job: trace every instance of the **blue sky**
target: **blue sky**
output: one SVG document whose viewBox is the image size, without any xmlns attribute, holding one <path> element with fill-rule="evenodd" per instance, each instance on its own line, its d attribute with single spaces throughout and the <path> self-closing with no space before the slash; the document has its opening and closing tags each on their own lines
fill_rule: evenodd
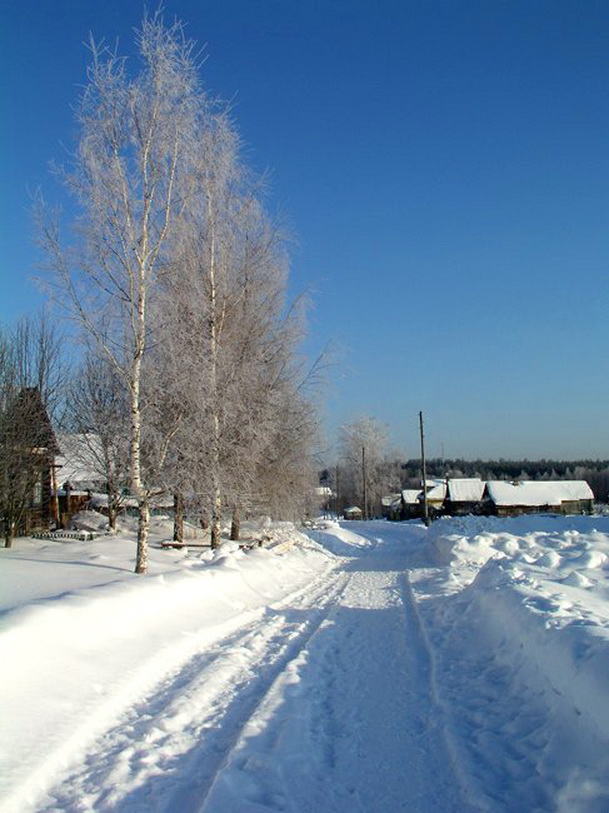
<svg viewBox="0 0 609 813">
<path fill-rule="evenodd" d="M 310 290 L 313 300 L 307 349 L 313 355 L 330 341 L 338 350 L 330 370 L 325 410 L 329 442 L 340 424 L 367 413 L 389 424 L 392 440 L 409 456 L 417 456 L 418 410 L 425 411 L 429 455 L 520 457 L 609 458 L 609 374 L 607 356 L 609 292 L 609 2 L 573 0 L 395 0 L 300 0 L 176 0 L 166 3 L 166 15 L 183 18 L 192 37 L 208 46 L 203 78 L 210 91 L 232 100 L 248 163 L 258 170 L 272 169 L 272 206 L 288 218 L 298 236 L 292 263 L 291 292 Z M 51 201 L 61 194 L 46 170 L 49 159 L 61 159 L 76 133 L 70 108 L 84 79 L 87 55 L 83 44 L 90 30 L 130 53 L 132 29 L 141 17 L 142 4 L 123 0 L 40 0 L 18 3 L 0 0 L 1 102 L 8 115 L 0 131 L 3 182 L 0 251 L 0 317 L 6 321 L 35 307 L 40 298 L 30 280 L 37 260 L 28 210 L 30 192 L 40 186 Z"/>
</svg>

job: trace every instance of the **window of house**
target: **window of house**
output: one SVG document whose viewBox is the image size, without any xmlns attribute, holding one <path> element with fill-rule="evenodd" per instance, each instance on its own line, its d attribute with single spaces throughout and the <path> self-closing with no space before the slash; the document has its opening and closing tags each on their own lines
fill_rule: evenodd
<svg viewBox="0 0 609 813">
<path fill-rule="evenodd" d="M 32 506 L 40 506 L 42 503 L 42 485 L 43 487 L 42 478 L 42 474 L 39 474 L 34 485 L 32 496 Z"/>
</svg>

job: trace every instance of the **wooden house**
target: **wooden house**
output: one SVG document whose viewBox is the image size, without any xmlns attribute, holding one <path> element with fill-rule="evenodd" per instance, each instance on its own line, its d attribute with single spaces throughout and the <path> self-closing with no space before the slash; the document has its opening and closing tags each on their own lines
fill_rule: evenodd
<svg viewBox="0 0 609 813">
<path fill-rule="evenodd" d="M 425 486 L 428 512 L 428 514 L 431 518 L 439 516 L 442 513 L 447 494 L 447 481 L 443 479 L 441 480 L 426 480 Z M 418 498 L 422 507 L 424 500 L 423 491 L 421 491 Z"/>
<path fill-rule="evenodd" d="M 402 519 L 402 510 L 401 493 L 387 495 L 381 498 L 382 514 L 385 519 L 393 520 L 396 521 Z"/>
<path fill-rule="evenodd" d="M 444 505 L 444 513 L 451 516 L 462 516 L 470 514 L 478 514 L 482 513 L 483 507 L 483 498 L 485 487 L 485 483 L 479 478 L 449 478 L 447 482 L 447 493 Z"/>
<path fill-rule="evenodd" d="M 421 493 L 421 489 L 404 489 L 401 493 L 401 514 L 400 519 L 405 520 L 420 518 L 422 515 L 421 503 L 419 499 Z"/>
<path fill-rule="evenodd" d="M 4 477 L 1 498 L 5 536 L 29 534 L 38 531 L 47 531 L 57 523 L 58 515 L 55 494 L 55 458 L 59 451 L 56 438 L 39 390 L 35 388 L 24 388 L 17 395 L 4 414 L 2 422 L 2 464 Z"/>
<path fill-rule="evenodd" d="M 590 486 L 584 481 L 488 481 L 486 485 L 484 497 L 486 512 L 500 516 L 511 516 L 528 513 L 592 514 L 594 497 Z"/>
<path fill-rule="evenodd" d="M 351 506 L 344 509 L 343 514 L 345 520 L 361 520 L 363 515 L 362 509 L 357 506 Z"/>
</svg>

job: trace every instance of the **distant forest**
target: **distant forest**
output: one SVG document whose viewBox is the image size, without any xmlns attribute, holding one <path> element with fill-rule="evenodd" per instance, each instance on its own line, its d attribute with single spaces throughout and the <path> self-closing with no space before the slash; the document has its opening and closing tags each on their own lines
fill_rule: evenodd
<svg viewBox="0 0 609 813">
<path fill-rule="evenodd" d="M 609 460 L 597 461 L 590 460 L 572 461 L 542 460 L 538 461 L 522 460 L 518 461 L 501 459 L 488 461 L 433 458 L 426 460 L 426 473 L 428 478 L 465 477 L 479 477 L 483 480 L 585 480 L 589 484 L 598 502 L 609 502 Z M 404 488 L 419 488 L 421 472 L 421 459 L 412 459 L 402 465 Z"/>
</svg>

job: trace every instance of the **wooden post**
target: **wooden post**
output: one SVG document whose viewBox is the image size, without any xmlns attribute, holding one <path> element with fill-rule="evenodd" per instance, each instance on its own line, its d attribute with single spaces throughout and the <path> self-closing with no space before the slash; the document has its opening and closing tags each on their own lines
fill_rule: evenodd
<svg viewBox="0 0 609 813">
<path fill-rule="evenodd" d="M 52 503 L 51 504 L 52 508 L 51 513 L 53 521 L 54 519 L 56 529 L 60 527 L 59 499 L 57 486 L 56 465 L 54 458 L 50 465 L 51 475 Z M 69 505 L 67 505 L 67 511 L 69 514 Z"/>
<path fill-rule="evenodd" d="M 423 414 L 421 410 L 419 413 L 420 429 L 421 457 L 422 482 L 423 486 L 423 517 L 424 523 L 428 528 L 430 523 L 428 508 L 426 482 L 426 469 L 424 445 L 424 435 Z"/>
</svg>

